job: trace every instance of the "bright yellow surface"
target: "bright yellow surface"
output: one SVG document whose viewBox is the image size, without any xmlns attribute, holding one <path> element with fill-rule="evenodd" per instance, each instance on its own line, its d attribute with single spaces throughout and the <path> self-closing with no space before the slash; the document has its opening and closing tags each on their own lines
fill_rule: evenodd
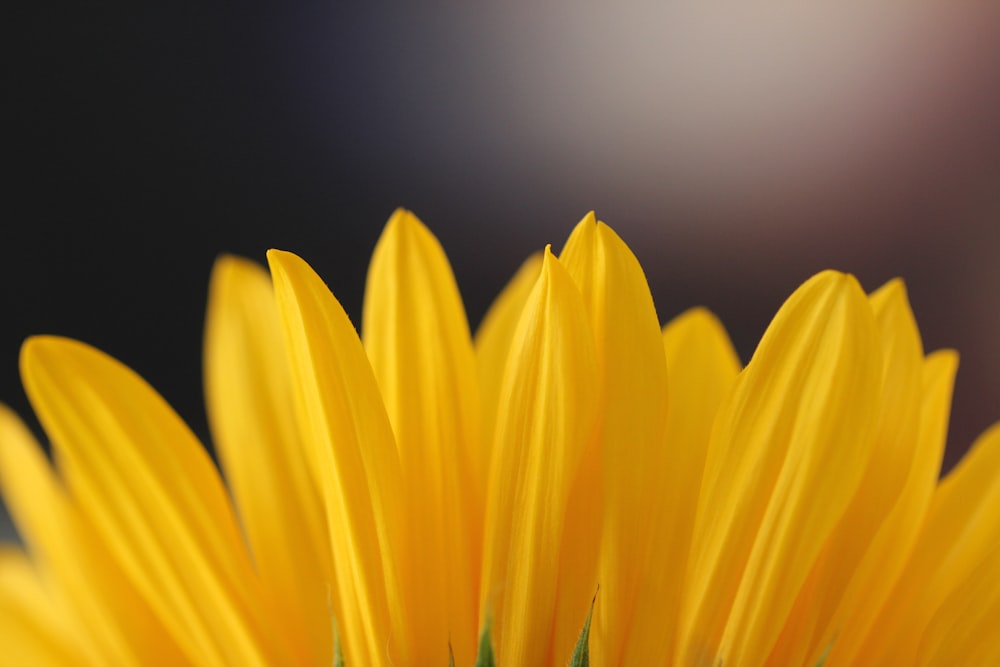
<svg viewBox="0 0 1000 667">
<path fill-rule="evenodd" d="M 331 665 L 338 642 L 348 666 L 472 666 L 484 628 L 501 666 L 566 666 L 594 600 L 589 649 L 594 666 L 741 665 L 993 665 L 1000 660 L 1000 425 L 988 430 L 948 478 L 938 480 L 958 359 L 952 350 L 925 353 L 904 285 L 896 279 L 867 296 L 853 276 L 825 270 L 798 287 L 778 312 L 744 368 L 718 319 L 704 308 L 689 309 L 662 328 L 640 263 L 615 231 L 589 214 L 576 226 L 558 257 L 548 249 L 528 259 L 496 301 L 473 339 L 448 258 L 435 237 L 410 211 L 394 212 L 371 257 L 360 334 L 319 276 L 299 256 L 275 250 L 268 253 L 270 275 L 254 262 L 223 256 L 213 271 L 205 335 L 205 390 L 212 435 L 226 483 L 198 440 L 156 392 L 123 364 L 80 342 L 49 336 L 31 338 L 21 349 L 22 380 L 54 450 L 52 463 L 18 417 L 0 405 L 0 489 L 24 540 L 24 548 L 0 547 L 0 661 L 15 665 Z"/>
</svg>

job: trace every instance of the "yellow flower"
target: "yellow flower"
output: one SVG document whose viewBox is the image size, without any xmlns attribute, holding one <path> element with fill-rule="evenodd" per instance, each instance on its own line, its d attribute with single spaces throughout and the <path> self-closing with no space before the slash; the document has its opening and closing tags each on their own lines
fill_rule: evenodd
<svg viewBox="0 0 1000 667">
<path fill-rule="evenodd" d="M 719 322 L 704 309 L 689 310 L 661 330 L 643 272 L 629 249 L 610 228 L 588 215 L 575 229 L 558 258 L 547 249 L 524 265 L 498 299 L 473 340 L 448 262 L 436 239 L 410 212 L 394 213 L 371 259 L 361 338 L 322 280 L 298 256 L 270 251 L 271 276 L 244 259 L 222 258 L 213 274 L 205 346 L 205 379 L 211 430 L 229 493 L 207 452 L 162 398 L 125 366 L 83 343 L 52 337 L 29 338 L 21 352 L 22 381 L 53 446 L 54 467 L 16 416 L 0 408 L 0 486 L 27 546 L 0 550 L 0 638 L 6 662 L 18 665 L 328 665 L 467 666 L 493 658 L 502 666 L 564 665 L 588 652 L 593 665 L 993 665 L 1000 657 L 1000 426 L 987 431 L 951 475 L 937 481 L 958 357 L 950 350 L 925 355 L 901 281 L 866 295 L 853 277 L 828 270 L 807 281 L 782 306 L 744 369 Z"/>
</svg>

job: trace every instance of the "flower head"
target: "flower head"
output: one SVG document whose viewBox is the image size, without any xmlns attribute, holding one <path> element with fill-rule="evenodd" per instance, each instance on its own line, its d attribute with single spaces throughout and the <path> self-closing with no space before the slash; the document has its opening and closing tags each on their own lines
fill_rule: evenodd
<svg viewBox="0 0 1000 667">
<path fill-rule="evenodd" d="M 82 343 L 50 336 L 28 339 L 20 353 L 24 386 L 54 448 L 52 465 L 15 414 L 0 408 L 0 487 L 27 545 L 0 550 L 0 637 L 14 664 L 379 665 L 563 665 L 586 657 L 596 665 L 739 665 L 992 664 L 1000 660 L 994 622 L 1000 612 L 1000 426 L 986 432 L 955 471 L 938 481 L 957 356 L 949 350 L 925 355 L 903 284 L 896 280 L 867 296 L 852 276 L 828 270 L 806 281 L 781 307 L 746 367 L 742 367 L 719 321 L 704 309 L 689 310 L 661 328 L 641 267 L 623 240 L 588 214 L 557 257 L 549 248 L 523 265 L 472 338 L 450 266 L 437 240 L 411 213 L 401 210 L 392 216 L 371 260 L 360 336 L 335 298 L 305 262 L 289 252 L 269 251 L 270 276 L 251 261 L 222 257 L 213 274 L 205 342 L 205 384 L 212 435 L 226 484 L 201 444 L 161 397 L 125 365 Z"/>
</svg>

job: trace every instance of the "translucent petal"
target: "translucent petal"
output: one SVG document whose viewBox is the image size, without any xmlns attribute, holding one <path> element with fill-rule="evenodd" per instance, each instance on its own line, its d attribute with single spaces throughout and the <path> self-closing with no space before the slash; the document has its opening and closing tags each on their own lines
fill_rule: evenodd
<svg viewBox="0 0 1000 667">
<path fill-rule="evenodd" d="M 306 649 L 315 664 L 329 664 L 333 657 L 328 588 L 333 576 L 323 505 L 308 465 L 295 421 L 291 381 L 272 285 L 267 272 L 255 263 L 234 257 L 219 258 L 212 273 L 205 336 L 205 392 L 213 440 L 239 512 L 259 575 L 282 618 L 286 619 L 292 642 Z"/>
<path fill-rule="evenodd" d="M 602 587 L 591 628 L 591 656 L 596 664 L 641 663 L 649 659 L 644 647 L 662 635 L 662 618 L 654 614 L 642 617 L 635 614 L 639 597 L 656 594 L 643 584 L 649 571 L 661 567 L 673 547 L 662 525 L 667 515 L 662 485 L 671 458 L 664 442 L 666 422 L 667 380 L 662 335 L 645 276 L 630 249 L 606 224 L 596 223 L 591 213 L 576 226 L 559 258 L 582 292 L 596 339 L 599 372 L 601 378 L 603 414 L 601 445 L 604 504 L 599 575 Z"/>
<path fill-rule="evenodd" d="M 1000 539 L 997 539 L 971 573 L 954 588 L 935 613 L 921 639 L 919 664 L 943 667 L 954 665 L 991 665 L 1000 664 L 1000 637 L 997 633 L 997 620 L 1000 616 Z"/>
<path fill-rule="evenodd" d="M 368 273 L 362 326 L 363 340 L 393 428 L 405 485 L 407 522 L 421 537 L 400 564 L 408 570 L 409 598 L 419 601 L 420 613 L 406 620 L 417 643 L 410 648 L 412 664 L 448 664 L 449 641 L 457 664 L 470 665 L 476 653 L 479 576 L 487 449 L 481 445 L 476 365 L 466 315 L 449 263 L 438 241 L 411 212 L 400 209 L 393 214 L 376 246 Z"/>
<path fill-rule="evenodd" d="M 540 277 L 527 302 L 513 340 L 511 356 L 504 381 L 489 489 L 482 597 L 486 616 L 493 619 L 493 635 L 498 664 L 525 665 L 566 664 L 587 614 L 596 584 L 596 545 L 590 544 L 590 553 L 581 553 L 578 545 L 564 543 L 562 537 L 574 523 L 596 530 L 595 517 L 579 514 L 569 504 L 578 472 L 596 437 L 597 402 L 595 349 L 583 302 L 573 282 L 552 254 L 547 252 Z M 570 579 L 571 570 L 561 568 L 563 555 L 573 558 L 578 567 L 572 570 L 581 579 Z M 569 636 L 565 646 L 553 641 L 556 636 Z M 569 607 L 574 613 L 557 614 L 557 607 Z M 582 561 L 589 561 L 589 568 L 579 566 Z"/>
<path fill-rule="evenodd" d="M 73 340 L 38 336 L 24 343 L 21 356 L 22 378 L 31 402 L 53 443 L 70 490 L 126 573 L 189 655 L 200 655 L 207 664 L 239 663 L 261 665 L 295 661 L 290 647 L 282 645 L 281 624 L 261 602 L 265 598 L 250 564 L 224 488 L 212 462 L 194 436 L 157 393 L 131 370 L 95 349 Z"/>
<path fill-rule="evenodd" d="M 44 667 L 71 667 L 97 664 L 88 659 L 75 641 L 74 634 L 44 589 L 35 572 L 23 554 L 9 547 L 0 547 L 0 644 L 3 648 L 3 659 L 5 664 Z"/>
<path fill-rule="evenodd" d="M 496 414 L 503 375 L 515 329 L 520 319 L 526 300 L 538 278 L 542 262 L 543 253 L 536 253 L 525 261 L 491 306 L 478 329 L 475 338 L 475 348 L 480 387 L 482 433 L 486 444 L 491 444 L 495 429 Z"/>
<path fill-rule="evenodd" d="M 664 445 L 670 454 L 670 463 L 663 471 L 663 483 L 657 492 L 664 504 L 664 516 L 660 524 L 664 539 L 670 546 L 659 566 L 651 566 L 643 578 L 644 595 L 637 597 L 636 618 L 654 618 L 659 625 L 659 632 L 650 631 L 632 638 L 625 655 L 646 655 L 644 663 L 661 662 L 657 657 L 674 655 L 679 609 L 689 555 L 691 539 L 702 476 L 712 425 L 719 405 L 732 386 L 740 369 L 740 363 L 724 328 L 715 316 L 701 308 L 694 308 L 674 319 L 663 329 L 663 341 L 668 371 L 668 388 L 670 404 Z"/>
<path fill-rule="evenodd" d="M 858 654 L 877 662 L 889 660 L 903 664 L 944 664 L 930 661 L 934 656 L 961 653 L 949 634 L 986 626 L 995 627 L 995 617 L 988 616 L 1000 592 L 996 558 L 1000 550 L 1000 455 L 1000 425 L 995 425 L 980 437 L 963 460 L 941 483 L 935 492 L 922 529 L 907 565 Z M 971 644 L 969 650 L 996 649 L 995 639 L 984 638 Z M 974 664 L 963 657 L 958 664 Z"/>
<path fill-rule="evenodd" d="M 883 561 L 876 571 L 867 570 L 865 576 L 859 576 L 858 568 L 891 511 L 898 503 L 919 448 L 913 445 L 918 442 L 923 352 L 920 336 L 901 280 L 894 280 L 872 294 L 869 300 L 876 320 L 883 360 L 881 404 L 870 460 L 853 498 L 826 542 L 808 581 L 804 585 L 769 661 L 773 665 L 815 665 L 832 642 L 838 628 L 848 614 L 854 614 L 857 596 L 898 573 L 887 571 Z M 898 568 L 902 563 L 890 559 Z"/>
<path fill-rule="evenodd" d="M 402 480 L 396 446 L 377 383 L 359 339 L 345 312 L 323 282 L 304 261 L 292 254 L 271 249 L 268 256 L 293 375 L 293 385 L 302 433 L 325 503 L 335 576 L 333 604 L 347 665 L 413 664 L 405 653 L 415 643 L 409 632 L 408 620 L 420 610 L 408 607 L 398 569 L 409 549 L 403 519 Z"/>
<path fill-rule="evenodd" d="M 55 476 L 39 446 L 23 423 L 4 406 L 0 406 L 0 489 L 38 568 L 52 585 L 54 601 L 61 603 L 80 631 L 77 650 L 118 664 L 139 664 L 155 659 L 179 664 L 198 656 L 184 657 L 174 639 L 130 582 L 122 578 L 118 567 L 105 545 L 94 535 L 92 527 L 78 511 Z"/>
<path fill-rule="evenodd" d="M 937 482 L 945 442 L 955 374 L 958 362 L 957 354 L 948 349 L 930 354 L 923 363 L 921 377 L 921 410 L 918 435 L 913 458 L 908 470 L 905 487 L 868 547 L 864 558 L 856 568 L 840 604 L 840 608 L 831 621 L 833 635 L 836 639 L 825 663 L 827 667 L 855 664 L 862 649 L 861 642 L 875 621 L 887 597 L 906 564 L 920 529 Z"/>
<path fill-rule="evenodd" d="M 853 277 L 826 271 L 805 282 L 782 306 L 733 390 L 720 408 L 708 453 L 704 483 L 697 514 L 691 564 L 681 623 L 683 639 L 677 661 L 682 663 L 760 664 L 766 659 L 821 548 L 854 493 L 867 464 L 878 405 L 882 366 L 873 315 L 864 294 Z"/>
</svg>

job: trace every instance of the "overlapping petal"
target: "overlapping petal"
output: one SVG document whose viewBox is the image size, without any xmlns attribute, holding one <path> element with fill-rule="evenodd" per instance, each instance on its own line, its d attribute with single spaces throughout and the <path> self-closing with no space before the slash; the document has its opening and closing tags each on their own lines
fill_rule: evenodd
<svg viewBox="0 0 1000 667">
<path fill-rule="evenodd" d="M 854 494 L 869 459 L 878 406 L 882 364 L 874 318 L 863 292 L 852 277 L 827 271 L 806 282 L 783 304 L 733 391 L 720 408 L 708 453 L 681 622 L 682 639 L 676 661 L 682 663 L 760 664 L 766 659 L 821 549 Z"/>
<path fill-rule="evenodd" d="M 413 214 L 400 208 L 391 218 L 371 258 L 363 318 L 364 343 L 323 281 L 298 256 L 274 250 L 268 256 L 272 278 L 251 262 L 224 256 L 213 273 L 205 341 L 206 394 L 212 430 L 234 504 L 204 448 L 160 397 L 131 370 L 83 343 L 48 336 L 28 339 L 20 360 L 26 390 L 54 446 L 54 465 L 18 418 L 0 405 L 0 488 L 28 549 L 0 549 L 0 641 L 13 664 L 384 665 L 564 665 L 579 658 L 601 665 L 727 665 L 992 664 L 1000 661 L 995 625 L 1000 606 L 1000 424 L 987 431 L 953 473 L 938 481 L 957 360 L 952 350 L 925 355 L 903 283 L 896 279 L 867 297 L 853 277 L 829 270 L 811 278 L 785 302 L 743 370 L 721 323 L 705 309 L 688 310 L 661 330 L 642 268 L 623 240 L 590 213 L 574 230 L 558 259 L 548 249 L 525 263 L 491 309 L 473 344 L 455 279 L 441 245 Z"/>
<path fill-rule="evenodd" d="M 922 346 L 902 282 L 896 279 L 874 293 L 869 299 L 875 319 L 882 356 L 881 390 L 877 425 L 871 444 L 871 457 L 855 493 L 835 528 L 829 535 L 807 580 L 803 585 L 779 639 L 770 654 L 768 662 L 775 665 L 815 665 L 829 648 L 847 615 L 852 615 L 859 595 L 877 590 L 881 582 L 892 580 L 894 573 L 885 569 L 886 560 L 880 558 L 877 573 L 861 567 L 879 530 L 891 531 L 884 522 L 899 499 L 918 448 L 914 446 L 919 430 L 921 384 Z M 872 554 L 886 556 L 878 550 Z"/>
<path fill-rule="evenodd" d="M 129 369 L 95 349 L 75 341 L 52 337 L 29 338 L 21 350 L 22 379 L 32 404 L 51 440 L 69 489 L 114 558 L 188 656 L 197 656 L 196 662 L 212 665 L 239 663 L 247 665 L 296 664 L 296 648 L 285 643 L 281 621 L 274 616 L 246 554 L 229 501 L 215 467 L 194 436 L 157 393 Z"/>
<path fill-rule="evenodd" d="M 953 351 L 944 350 L 928 355 L 921 368 L 921 409 L 918 434 L 904 488 L 872 541 L 862 562 L 855 569 L 841 605 L 843 612 L 833 618 L 841 619 L 833 628 L 834 640 L 827 661 L 828 665 L 848 665 L 861 658 L 864 639 L 876 622 L 887 597 L 900 576 L 911 555 L 914 543 L 922 527 L 927 509 L 937 484 L 946 435 L 954 380 L 958 359 Z"/>
<path fill-rule="evenodd" d="M 405 524 L 399 456 L 376 380 L 357 334 L 341 306 L 323 282 L 304 261 L 290 253 L 274 250 L 267 253 L 291 367 L 301 435 L 325 502 L 334 570 L 333 605 L 346 659 L 350 665 L 414 664 L 408 654 L 420 642 L 411 635 L 410 620 L 420 613 L 419 601 L 410 599 L 400 576 L 404 564 L 401 555 L 409 552 L 411 537 Z"/>
<path fill-rule="evenodd" d="M 542 253 L 536 253 L 524 262 L 494 302 L 485 316 L 476 333 L 475 346 L 477 369 L 480 385 L 481 411 L 481 433 L 487 446 L 492 442 L 495 426 L 503 375 L 508 359 L 513 336 L 528 297 L 538 278 L 543 258 Z"/>
<path fill-rule="evenodd" d="M 332 663 L 332 629 L 329 591 L 332 575 L 325 513 L 296 425 L 291 382 L 271 280 L 266 272 L 255 263 L 228 256 L 218 259 L 211 280 L 205 335 L 205 393 L 213 440 L 237 507 L 258 573 L 296 645 L 302 646 L 316 665 Z"/>
<path fill-rule="evenodd" d="M 35 567 L 51 589 L 51 615 L 76 630 L 75 653 L 98 664 L 101 656 L 120 664 L 140 663 L 155 659 L 183 663 L 184 657 L 177 643 L 143 597 L 128 580 L 122 578 L 114 558 L 53 472 L 40 447 L 23 423 L 4 406 L 0 406 L 0 490 L 29 549 Z"/>
<path fill-rule="evenodd" d="M 1000 643 L 996 641 L 994 612 L 999 594 L 1000 575 L 997 557 L 1000 553 L 1000 442 L 1000 425 L 996 425 L 981 436 L 964 459 L 941 483 L 935 491 L 911 556 L 857 654 L 861 658 L 879 663 L 898 661 L 902 664 L 956 664 L 945 659 L 950 656 L 964 663 L 966 646 L 970 655 L 993 656 L 1000 654 Z"/>
<path fill-rule="evenodd" d="M 406 619 L 415 643 L 410 654 L 411 664 L 447 664 L 449 645 L 458 664 L 470 664 L 475 660 L 478 610 L 479 570 L 488 449 L 483 445 L 480 434 L 478 385 L 475 358 L 464 308 L 449 263 L 437 240 L 412 213 L 401 209 L 392 215 L 375 249 L 368 275 L 362 325 L 363 341 L 385 403 L 398 447 L 408 525 L 419 535 L 401 566 L 407 570 L 408 596 L 419 603 L 420 613 Z"/>
<path fill-rule="evenodd" d="M 639 263 L 623 241 L 612 230 L 589 214 L 576 226 L 559 258 L 582 292 L 596 341 L 602 414 L 601 455 L 603 498 L 599 574 L 602 590 L 592 626 L 591 645 L 595 664 L 606 664 L 654 659 L 657 640 L 662 634 L 661 618 L 634 615 L 640 597 L 657 594 L 643 585 L 645 574 L 666 562 L 673 547 L 663 524 L 669 516 L 661 490 L 663 470 L 670 464 L 664 441 L 667 401 L 667 374 L 661 331 L 646 280 Z"/>
<path fill-rule="evenodd" d="M 45 590 L 30 562 L 23 553 L 9 547 L 1 547 L 0 552 L 0 644 L 3 648 L 3 659 L 9 665 L 32 665 L 40 667 L 82 667 L 96 664 L 82 654 L 74 636 L 74 630 L 60 614 L 58 608 Z"/>
<path fill-rule="evenodd" d="M 719 405 L 731 389 L 741 367 L 739 360 L 721 323 L 705 309 L 695 308 L 677 317 L 663 329 L 663 342 L 668 372 L 668 392 L 670 403 L 663 445 L 671 461 L 660 471 L 661 481 L 658 493 L 663 497 L 660 530 L 664 531 L 664 543 L 670 546 L 660 564 L 652 563 L 643 576 L 644 594 L 636 600 L 635 617 L 656 619 L 649 626 L 659 625 L 659 632 L 649 631 L 646 635 L 646 646 L 640 650 L 651 660 L 656 656 L 671 656 L 676 648 L 678 617 L 690 552 L 695 515 L 692 509 L 697 506 L 711 431 Z"/>
<path fill-rule="evenodd" d="M 581 516 L 569 503 L 580 468 L 594 440 L 597 399 L 594 381 L 597 375 L 596 355 L 583 301 L 571 278 L 551 253 L 547 251 L 539 278 L 529 297 L 513 339 L 511 355 L 501 391 L 502 400 L 490 482 L 483 578 L 484 615 L 491 619 L 499 664 L 565 664 L 572 652 L 572 643 L 553 646 L 552 636 L 578 635 L 588 612 L 586 600 L 596 588 L 596 553 L 579 553 L 579 544 L 563 543 L 563 534 L 575 534 L 580 523 L 595 531 L 594 517 Z M 563 557 L 590 561 L 590 576 L 572 581 L 560 566 Z M 569 607 L 570 613 L 556 613 L 560 607 Z"/>
</svg>

